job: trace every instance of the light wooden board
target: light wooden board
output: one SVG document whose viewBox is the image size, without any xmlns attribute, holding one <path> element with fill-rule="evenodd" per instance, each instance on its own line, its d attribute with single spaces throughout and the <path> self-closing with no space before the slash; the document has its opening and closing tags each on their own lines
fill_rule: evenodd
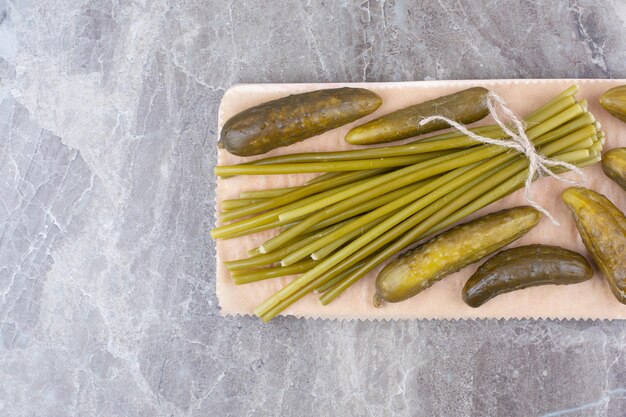
<svg viewBox="0 0 626 417">
<path fill-rule="evenodd" d="M 409 300 L 375 309 L 372 305 L 375 277 L 380 268 L 374 270 L 328 306 L 320 306 L 315 295 L 309 295 L 286 310 L 284 314 L 302 317 L 337 319 L 406 319 L 527 318 L 626 319 L 626 307 L 615 299 L 599 273 L 590 281 L 577 285 L 535 287 L 499 296 L 477 309 L 466 306 L 461 299 L 461 290 L 466 280 L 477 269 L 474 265 L 448 277 Z M 263 156 L 312 151 L 343 150 L 353 148 L 343 141 L 343 136 L 351 127 L 399 108 L 473 86 L 483 86 L 501 95 L 518 114 L 525 115 L 574 83 L 581 87 L 577 97 L 589 100 L 590 110 L 602 124 L 608 138 L 605 150 L 626 145 L 626 124 L 613 118 L 597 104 L 599 95 L 615 85 L 626 84 L 626 80 L 468 80 L 464 81 L 434 81 L 390 83 L 284 84 L 258 84 L 236 85 L 224 94 L 219 113 L 219 128 L 231 116 L 251 106 L 287 95 L 323 88 L 334 88 L 342 86 L 363 87 L 373 90 L 383 98 L 383 105 L 372 115 L 337 129 L 288 147 L 275 150 Z M 294 278 L 281 278 L 235 287 L 221 261 L 246 257 L 246 252 L 274 235 L 277 231 L 267 231 L 251 235 L 217 242 L 216 287 L 222 315 L 252 314 L 254 307 Z M 535 229 L 511 246 L 539 243 L 557 245 L 587 254 L 571 217 L 559 197 L 566 185 L 545 177 L 534 184 L 533 191 L 539 202 L 556 216 L 562 226 L 554 226 L 545 217 Z M 217 181 L 217 206 L 222 199 L 237 198 L 240 191 L 300 185 L 313 175 L 289 175 L 285 176 L 243 176 Z M 622 210 L 626 210 L 626 193 L 604 176 L 599 165 L 585 169 L 588 179 L 586 186 L 606 195 Z M 470 218 L 509 207 L 525 204 L 522 191 L 518 192 L 481 210 Z M 257 158 L 239 158 L 219 149 L 218 161 L 220 165 L 230 165 Z"/>
</svg>

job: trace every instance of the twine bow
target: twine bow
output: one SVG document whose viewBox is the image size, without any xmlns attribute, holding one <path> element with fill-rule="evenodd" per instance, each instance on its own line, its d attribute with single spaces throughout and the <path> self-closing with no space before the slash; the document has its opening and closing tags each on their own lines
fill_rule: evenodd
<svg viewBox="0 0 626 417">
<path fill-rule="evenodd" d="M 538 153 L 533 144 L 526 134 L 523 121 L 508 107 L 503 99 L 493 92 L 489 92 L 486 97 L 486 105 L 492 117 L 496 123 L 509 138 L 505 140 L 488 138 L 478 135 L 459 123 L 446 117 L 437 115 L 425 118 L 418 122 L 420 126 L 436 120 L 444 121 L 458 131 L 481 143 L 500 146 L 506 148 L 515 150 L 526 156 L 529 161 L 528 175 L 525 182 L 525 197 L 530 205 L 547 216 L 553 224 L 559 225 L 559 223 L 548 210 L 541 206 L 532 196 L 532 184 L 535 178 L 546 176 L 552 177 L 562 182 L 574 185 L 580 185 L 587 180 L 583 171 L 571 163 L 549 159 Z M 581 181 L 576 181 L 561 177 L 549 168 L 558 166 L 563 167 L 576 173 Z"/>
</svg>

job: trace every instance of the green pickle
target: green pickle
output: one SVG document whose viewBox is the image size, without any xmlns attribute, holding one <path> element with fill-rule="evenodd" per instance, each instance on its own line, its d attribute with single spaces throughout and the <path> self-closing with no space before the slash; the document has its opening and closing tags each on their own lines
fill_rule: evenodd
<svg viewBox="0 0 626 417">
<path fill-rule="evenodd" d="M 626 217 L 610 200 L 603 195 L 582 187 L 573 187 L 565 190 L 562 194 L 562 199 L 571 211 L 583 242 L 592 257 L 602 272 L 616 298 L 622 303 L 626 304 Z"/>
<path fill-rule="evenodd" d="M 263 154 L 279 147 L 283 147 L 323 133 L 358 119 L 375 111 L 382 103 L 381 97 L 366 88 L 342 88 L 317 90 L 300 94 L 291 95 L 244 110 L 227 120 L 222 129 L 218 146 L 237 156 L 249 156 Z"/>
<path fill-rule="evenodd" d="M 522 206 L 499 211 L 479 218 L 444 232 L 428 242 L 402 255 L 387 265 L 379 274 L 376 280 L 376 293 L 373 304 L 378 305 L 383 301 L 398 302 L 408 299 L 429 287 L 446 276 L 482 259 L 521 237 L 534 227 L 541 220 L 541 213 L 532 207 Z"/>
<path fill-rule="evenodd" d="M 608 151 L 602 156 L 602 167 L 605 174 L 614 181 L 621 186 L 622 189 L 626 190 L 626 148 L 616 148 Z"/>
<path fill-rule="evenodd" d="M 626 122 L 626 85 L 622 85 L 613 88 L 607 91 L 600 97 L 599 101 L 602 107 L 607 111 L 613 116 L 621 120 Z"/>
<path fill-rule="evenodd" d="M 462 291 L 463 300 L 471 307 L 478 307 L 498 295 L 534 286 L 554 284 L 558 285 L 579 283 L 591 279 L 593 275 L 593 270 L 585 258 L 576 252 L 559 247 L 544 245 L 528 245 L 505 250 L 495 255 L 478 268 L 466 283 Z"/>
<path fill-rule="evenodd" d="M 488 92 L 484 87 L 474 87 L 401 109 L 380 117 L 350 130 L 345 137 L 346 142 L 355 145 L 364 145 L 384 143 L 400 140 L 436 131 L 449 127 L 448 123 L 441 121 L 432 121 L 420 127 L 419 123 L 422 119 L 437 115 L 443 116 L 464 124 L 469 124 L 477 121 L 487 116 L 488 112 L 485 99 Z"/>
</svg>

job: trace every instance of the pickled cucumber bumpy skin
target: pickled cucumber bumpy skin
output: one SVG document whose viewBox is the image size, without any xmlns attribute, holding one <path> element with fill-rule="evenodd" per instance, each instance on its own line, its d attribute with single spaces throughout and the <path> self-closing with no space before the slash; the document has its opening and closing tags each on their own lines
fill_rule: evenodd
<svg viewBox="0 0 626 417">
<path fill-rule="evenodd" d="M 626 217 L 610 200 L 603 195 L 582 187 L 573 187 L 565 190 L 562 194 L 562 199 L 571 211 L 584 244 L 603 274 L 616 298 L 622 303 L 626 305 Z"/>
<path fill-rule="evenodd" d="M 471 307 L 478 307 L 496 296 L 509 292 L 534 286 L 545 285 L 559 285 L 579 283 L 593 278 L 593 270 L 586 259 L 579 253 L 556 246 L 533 244 L 501 251 L 481 265 L 465 284 L 462 291 L 463 300 Z"/>
<path fill-rule="evenodd" d="M 599 100 L 600 105 L 606 110 L 613 116 L 625 122 L 626 122 L 626 85 L 622 85 L 610 89 L 603 94 L 602 95 Z"/>
<path fill-rule="evenodd" d="M 428 242 L 394 260 L 381 271 L 376 280 L 376 295 L 381 299 L 388 302 L 397 302 L 405 300 L 417 294 L 448 275 L 478 261 L 521 237 L 538 224 L 542 213 L 531 207 L 523 206 L 502 210 L 460 225 L 439 235 Z"/>
<path fill-rule="evenodd" d="M 605 174 L 619 185 L 626 191 L 626 148 L 616 148 L 606 152 L 603 156 L 602 163 L 602 167 Z"/>
<path fill-rule="evenodd" d="M 440 121 L 434 121 L 422 126 L 418 123 L 424 118 L 435 115 L 442 115 L 464 124 L 469 124 L 482 119 L 489 114 L 485 101 L 488 90 L 481 87 L 474 87 L 465 90 L 410 106 L 385 115 L 350 130 L 345 137 L 346 142 L 356 145 L 362 145 L 386 143 L 440 130 L 448 127 L 447 123 Z"/>
<path fill-rule="evenodd" d="M 375 111 L 382 103 L 382 99 L 375 93 L 366 89 L 345 87 L 336 89 L 325 89 L 291 95 L 246 109 L 230 118 L 224 125 L 221 132 L 220 146 L 232 154 L 240 156 L 249 156 L 263 154 L 277 148 L 287 146 L 333 129 L 356 120 Z"/>
</svg>

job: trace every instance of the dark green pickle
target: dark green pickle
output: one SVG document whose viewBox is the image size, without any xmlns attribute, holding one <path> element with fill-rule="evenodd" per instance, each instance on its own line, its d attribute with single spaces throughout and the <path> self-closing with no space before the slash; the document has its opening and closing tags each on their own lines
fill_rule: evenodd
<svg viewBox="0 0 626 417">
<path fill-rule="evenodd" d="M 425 118 L 437 115 L 444 116 L 463 124 L 469 124 L 482 119 L 489 113 L 486 103 L 486 97 L 488 90 L 482 87 L 474 87 L 465 90 L 407 107 L 385 115 L 350 130 L 344 139 L 349 143 L 356 145 L 364 145 L 384 143 L 400 140 L 436 131 L 449 127 L 448 123 L 441 121 L 432 121 L 420 127 L 419 122 Z"/>
<path fill-rule="evenodd" d="M 368 89 L 343 87 L 345 88 L 317 90 L 300 94 L 291 95 L 247 109 L 231 117 L 223 126 L 218 146 L 237 156 L 250 156 L 263 154 L 277 148 L 286 146 L 323 133 L 358 119 L 375 111 L 382 103 L 381 97 Z"/>
<path fill-rule="evenodd" d="M 562 199 L 571 211 L 580 235 L 584 244 L 606 279 L 615 297 L 622 303 L 626 304 L 626 217 L 610 200 L 603 195 L 582 187 L 572 187 L 565 190 L 562 194 Z"/>
<path fill-rule="evenodd" d="M 626 148 L 614 148 L 605 153 L 602 158 L 602 167 L 605 174 L 614 181 L 621 186 L 622 189 L 626 190 Z"/>
<path fill-rule="evenodd" d="M 576 252 L 559 247 L 544 245 L 528 245 L 505 250 L 495 255 L 479 267 L 466 283 L 462 291 L 463 300 L 471 307 L 478 307 L 498 295 L 525 288 L 542 285 L 554 285 L 573 284 L 583 282 L 593 277 L 593 270 L 585 258 Z"/>
</svg>

